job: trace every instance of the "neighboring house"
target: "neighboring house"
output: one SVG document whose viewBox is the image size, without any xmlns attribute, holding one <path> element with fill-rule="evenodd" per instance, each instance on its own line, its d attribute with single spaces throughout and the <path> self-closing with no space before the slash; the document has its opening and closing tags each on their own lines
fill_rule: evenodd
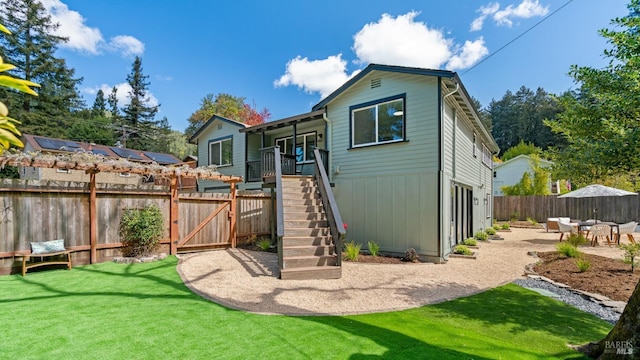
<svg viewBox="0 0 640 360">
<path fill-rule="evenodd" d="M 533 176 L 534 172 L 532 168 L 532 163 L 533 159 L 527 155 L 520 155 L 501 163 L 496 163 L 494 167 L 493 190 L 493 196 L 504 196 L 502 189 L 503 186 L 512 186 L 520 182 L 524 173 L 526 172 Z M 550 177 L 548 180 L 548 188 L 551 194 L 559 194 L 559 186 L 558 181 L 552 181 Z M 539 160 L 540 167 L 547 168 L 552 166 L 553 162 L 543 159 Z"/>
<path fill-rule="evenodd" d="M 24 152 L 37 152 L 53 154 L 63 154 L 71 152 L 85 152 L 102 155 L 106 157 L 115 159 L 124 158 L 145 163 L 150 163 L 154 161 L 161 165 L 174 165 L 182 163 L 179 159 L 172 155 L 138 150 L 79 142 L 68 140 L 51 138 L 27 134 L 23 134 Z M 89 175 L 85 171 L 77 170 L 46 168 L 20 167 L 19 171 L 21 179 L 27 179 L 51 181 L 89 182 Z M 135 185 L 143 183 L 154 183 L 154 179 L 135 174 L 125 173 L 101 172 L 96 175 L 96 181 L 100 183 Z"/>
<path fill-rule="evenodd" d="M 437 262 L 445 260 L 455 244 L 492 225 L 492 155 L 499 151 L 497 144 L 482 124 L 469 96 L 456 73 L 450 71 L 371 64 L 312 108 L 311 112 L 251 127 L 244 127 L 226 119 L 212 119 L 192 138 L 198 142 L 200 165 L 209 152 L 210 143 L 233 137 L 233 156 L 224 160 L 234 165 L 233 174 L 220 167 L 222 174 L 244 175 L 245 186 L 256 187 L 273 179 L 262 178 L 265 164 L 261 149 L 277 146 L 295 162 L 295 174 L 313 174 L 313 147 L 319 147 L 330 178 L 343 222 L 348 224 L 346 240 L 366 245 L 368 241 L 376 241 L 386 253 L 404 254 L 407 249 L 414 248 L 423 258 Z M 246 163 L 245 171 L 236 165 Z M 234 126 L 243 137 L 233 133 Z"/>
</svg>

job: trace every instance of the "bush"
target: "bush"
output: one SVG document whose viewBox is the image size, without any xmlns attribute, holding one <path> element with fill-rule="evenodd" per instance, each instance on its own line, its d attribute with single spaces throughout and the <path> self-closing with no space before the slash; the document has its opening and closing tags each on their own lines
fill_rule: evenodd
<svg viewBox="0 0 640 360">
<path fill-rule="evenodd" d="M 267 238 L 263 238 L 255 242 L 255 244 L 260 250 L 265 251 L 269 250 L 271 248 L 272 244 L 271 240 Z"/>
<path fill-rule="evenodd" d="M 492 228 L 497 231 L 498 231 L 502 229 L 503 228 L 499 225 L 496 225 Z"/>
<path fill-rule="evenodd" d="M 471 255 L 474 253 L 465 245 L 456 245 L 453 249 L 453 253 L 456 254 L 467 255 Z"/>
<path fill-rule="evenodd" d="M 504 230 L 508 230 L 510 229 L 510 225 L 509 223 L 505 223 L 501 225 L 501 229 Z"/>
<path fill-rule="evenodd" d="M 577 247 L 586 243 L 587 243 L 587 239 L 581 234 L 579 234 L 571 233 L 569 237 L 566 240 L 566 242 L 577 248 Z"/>
<path fill-rule="evenodd" d="M 405 261 L 416 262 L 418 259 L 418 255 L 415 249 L 411 248 L 410 247 L 407 251 L 406 249 L 405 255 L 403 259 Z"/>
<path fill-rule="evenodd" d="M 488 239 L 488 236 L 486 232 L 482 231 L 479 231 L 475 233 L 474 237 L 476 240 L 485 241 Z"/>
<path fill-rule="evenodd" d="M 633 244 L 623 244 L 619 246 L 619 247 L 625 251 L 624 258 L 624 262 L 631 265 L 631 271 L 634 272 L 636 263 L 634 259 L 640 255 L 640 245 L 639 243 L 635 243 Z"/>
<path fill-rule="evenodd" d="M 360 244 L 356 244 L 353 240 L 344 244 L 345 255 L 347 260 L 350 261 L 357 261 L 362 245 Z"/>
<path fill-rule="evenodd" d="M 470 246 L 477 246 L 477 240 L 473 238 L 468 238 L 463 241 L 463 245 Z"/>
<path fill-rule="evenodd" d="M 519 216 L 520 218 L 519 212 L 515 211 L 510 215 L 510 221 L 515 221 L 519 220 Z"/>
<path fill-rule="evenodd" d="M 579 272 L 586 272 L 590 267 L 590 263 L 588 260 L 584 259 L 577 259 L 576 262 Z"/>
<path fill-rule="evenodd" d="M 577 258 L 580 254 L 580 253 L 576 247 L 570 244 L 565 242 L 561 242 L 556 245 L 557 250 L 563 255 L 566 257 Z"/>
<path fill-rule="evenodd" d="M 375 257 L 376 256 L 378 256 L 380 247 L 376 242 L 369 241 L 368 244 L 368 249 L 370 254 Z"/>
<path fill-rule="evenodd" d="M 485 230 L 486 234 L 492 236 L 496 234 L 496 230 L 494 228 L 490 227 Z"/>
<path fill-rule="evenodd" d="M 155 205 L 150 205 L 140 209 L 125 209 L 119 225 L 119 233 L 121 237 L 123 245 L 123 254 L 126 256 L 136 257 L 150 254 L 157 247 L 160 240 L 164 233 L 164 221 L 163 216 L 159 208 Z"/>
<path fill-rule="evenodd" d="M 536 220 L 529 217 L 527 217 L 527 221 L 531 224 L 533 225 L 537 225 L 539 223 Z"/>
</svg>

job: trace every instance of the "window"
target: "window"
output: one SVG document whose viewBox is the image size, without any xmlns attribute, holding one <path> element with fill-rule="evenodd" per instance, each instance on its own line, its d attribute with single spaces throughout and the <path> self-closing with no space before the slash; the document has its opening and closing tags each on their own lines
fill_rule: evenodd
<svg viewBox="0 0 640 360">
<path fill-rule="evenodd" d="M 493 164 L 492 155 L 489 149 L 483 144 L 483 163 L 489 167 L 489 168 L 493 168 Z"/>
<path fill-rule="evenodd" d="M 284 153 L 296 156 L 296 162 L 300 163 L 305 162 L 309 162 L 314 160 L 313 154 L 313 150 L 317 143 L 317 136 L 316 132 L 312 132 L 301 134 L 296 136 L 295 154 L 293 148 L 292 136 L 276 139 L 275 144 L 280 147 L 281 151 Z"/>
<path fill-rule="evenodd" d="M 228 136 L 230 137 L 219 139 L 211 140 L 209 143 L 209 165 L 226 166 L 232 165 L 232 136 Z"/>
<path fill-rule="evenodd" d="M 477 138 L 476 134 L 473 134 L 473 156 L 476 157 L 477 157 Z"/>
<path fill-rule="evenodd" d="M 491 202 L 492 198 L 490 193 L 486 193 L 486 196 L 484 201 L 485 203 L 485 210 L 486 218 L 491 218 L 492 206 Z"/>
<path fill-rule="evenodd" d="M 403 141 L 405 140 L 405 122 L 404 95 L 393 97 L 370 103 L 355 106 L 351 108 L 351 147 L 357 147 Z"/>
</svg>

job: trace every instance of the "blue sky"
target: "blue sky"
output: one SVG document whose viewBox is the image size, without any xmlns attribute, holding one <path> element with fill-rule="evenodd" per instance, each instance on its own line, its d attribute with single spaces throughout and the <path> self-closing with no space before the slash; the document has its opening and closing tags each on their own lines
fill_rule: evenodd
<svg viewBox="0 0 640 360">
<path fill-rule="evenodd" d="M 161 103 L 159 117 L 167 117 L 172 128 L 183 131 L 188 124 L 187 119 L 206 94 L 226 93 L 244 97 L 259 109 L 268 108 L 274 120 L 306 112 L 327 94 L 370 63 L 378 63 L 453 70 L 458 72 L 467 90 L 485 106 L 493 99 L 500 99 L 508 89 L 515 92 L 522 85 L 533 89 L 540 87 L 555 94 L 573 87 L 572 79 L 566 76 L 571 64 L 601 67 L 607 64 L 601 53 L 608 46 L 596 31 L 609 26 L 610 20 L 627 14 L 626 0 L 530 0 L 486 1 L 466 0 L 432 1 L 325 0 L 321 1 L 208 1 L 42 0 L 60 26 L 59 31 L 71 40 L 57 51 L 83 80 L 80 90 L 88 105 L 93 103 L 97 89 L 123 85 L 135 55 L 141 55 L 144 73 L 149 76 L 151 100 Z M 566 6 L 497 54 L 493 53 L 568 2 Z M 118 93 L 125 97 L 126 87 Z"/>
</svg>

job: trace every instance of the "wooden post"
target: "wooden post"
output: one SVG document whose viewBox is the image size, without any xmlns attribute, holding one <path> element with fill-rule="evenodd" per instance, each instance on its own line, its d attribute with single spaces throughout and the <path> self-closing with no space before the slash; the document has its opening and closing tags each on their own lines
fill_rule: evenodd
<svg viewBox="0 0 640 360">
<path fill-rule="evenodd" d="M 230 221 L 230 237 L 229 241 L 231 242 L 231 247 L 236 249 L 237 235 L 237 215 L 236 186 L 236 182 L 234 181 L 230 183 L 230 192 L 231 200 L 229 213 Z"/>
<path fill-rule="evenodd" d="M 90 263 L 93 264 L 97 262 L 97 206 L 96 201 L 97 197 L 96 186 L 96 171 L 90 171 L 90 181 L 89 185 L 90 193 L 89 202 L 90 240 Z"/>
<path fill-rule="evenodd" d="M 177 175 L 173 174 L 170 180 L 170 254 L 174 255 L 177 254 L 177 246 L 179 239 L 179 202 L 177 184 Z"/>
</svg>

